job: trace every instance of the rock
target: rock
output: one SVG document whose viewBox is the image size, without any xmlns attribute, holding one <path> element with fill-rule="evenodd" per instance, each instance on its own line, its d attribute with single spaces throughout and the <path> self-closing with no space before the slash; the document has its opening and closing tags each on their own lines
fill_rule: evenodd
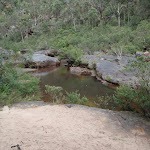
<svg viewBox="0 0 150 150">
<path fill-rule="evenodd" d="M 89 69 L 77 67 L 70 67 L 70 71 L 72 74 L 81 75 L 91 75 L 92 73 Z"/>
<path fill-rule="evenodd" d="M 144 51 L 144 56 L 149 57 L 150 57 L 150 54 L 147 50 L 145 53 Z"/>
<path fill-rule="evenodd" d="M 136 56 L 138 57 L 139 56 L 143 56 L 144 54 L 144 52 L 136 52 Z"/>
<path fill-rule="evenodd" d="M 147 51 L 145 52 L 136 52 L 136 56 L 143 56 L 150 57 L 150 53 Z"/>
<path fill-rule="evenodd" d="M 24 72 L 34 72 L 38 69 L 28 68 L 20 68 L 18 69 Z"/>
<path fill-rule="evenodd" d="M 69 59 L 62 59 L 60 63 L 61 66 L 68 66 L 68 63 Z"/>
<path fill-rule="evenodd" d="M 84 55 L 82 59 L 82 63 L 84 64 L 87 63 L 89 68 L 95 68 L 96 72 L 96 74 L 97 78 L 101 78 L 101 79 L 111 83 L 118 84 L 129 84 L 133 85 L 135 84 L 134 81 L 137 80 L 133 72 L 124 71 L 127 65 L 130 61 L 134 61 L 135 60 L 135 56 L 130 57 L 128 56 L 122 56 L 122 59 L 120 60 L 117 59 L 117 56 L 109 55 Z"/>
<path fill-rule="evenodd" d="M 56 66 L 60 64 L 60 60 L 59 62 L 58 58 L 52 57 L 47 56 L 43 54 L 33 54 L 33 55 L 30 60 L 27 61 L 27 65 L 35 67 L 43 67 L 52 66 Z"/>
<path fill-rule="evenodd" d="M 134 80 L 136 80 L 136 79 L 132 72 L 128 72 L 124 70 L 126 68 L 122 65 L 123 64 L 119 65 L 115 62 L 111 62 L 106 60 L 102 60 L 100 61 L 96 64 L 96 68 L 97 76 L 108 82 L 116 84 L 128 84 L 132 85 L 134 84 Z"/>
</svg>

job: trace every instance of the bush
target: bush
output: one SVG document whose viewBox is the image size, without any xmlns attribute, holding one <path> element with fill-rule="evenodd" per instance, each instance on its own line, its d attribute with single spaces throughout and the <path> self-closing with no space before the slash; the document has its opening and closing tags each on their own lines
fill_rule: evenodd
<svg viewBox="0 0 150 150">
<path fill-rule="evenodd" d="M 135 98 L 136 100 L 138 95 L 136 90 L 131 88 L 130 86 L 126 85 L 125 86 L 121 86 L 116 89 L 116 92 L 114 96 L 113 97 L 115 103 L 123 110 L 134 111 L 135 108 L 132 106 L 132 104 L 134 101 Z"/>
<path fill-rule="evenodd" d="M 46 88 L 46 93 L 48 93 L 52 99 L 54 104 L 56 102 L 57 104 L 64 103 L 62 102 L 67 103 L 71 104 L 69 103 L 78 104 L 85 104 L 89 101 L 88 100 L 85 96 L 81 98 L 80 93 L 79 95 L 78 91 L 67 93 L 69 92 L 63 91 L 63 88 L 58 86 L 57 87 L 55 86 L 51 86 L 47 85 L 45 86 Z"/>
<path fill-rule="evenodd" d="M 58 86 L 59 87 L 53 86 L 45 85 L 46 91 L 46 93 L 50 94 L 51 97 L 53 101 L 53 103 L 56 102 L 58 104 L 62 103 L 63 99 L 64 101 L 63 88 Z"/>
<path fill-rule="evenodd" d="M 61 59 L 68 59 L 76 63 L 76 64 L 80 64 L 81 60 L 81 56 L 83 55 L 83 51 L 77 48 L 75 48 L 71 46 L 67 47 L 69 48 L 66 47 L 62 49 L 59 53 L 60 60 Z"/>
<path fill-rule="evenodd" d="M 111 110 L 115 109 L 116 105 L 115 104 L 112 96 L 100 96 L 99 98 L 98 96 L 96 103 L 95 101 L 96 106 L 97 106 L 104 109 L 113 109 Z"/>
<path fill-rule="evenodd" d="M 136 31 L 133 32 L 134 40 L 134 44 L 142 49 L 149 47 L 150 41 L 150 23 L 147 21 L 142 21 L 138 26 L 136 30 Z"/>
<path fill-rule="evenodd" d="M 17 70 L 8 65 L 6 67 L 6 65 L 2 67 L 0 73 L 0 105 L 8 105 L 12 104 L 16 102 L 27 100 L 38 100 L 40 95 L 39 94 L 39 88 L 38 83 L 39 85 L 39 79 L 34 77 L 32 77 L 28 74 L 19 74 Z"/>
<path fill-rule="evenodd" d="M 67 94 L 66 98 L 66 102 L 70 104 L 70 103 L 79 104 L 85 104 L 89 101 L 88 100 L 85 96 L 81 98 L 80 97 L 80 93 L 77 92 L 79 91 L 74 91 L 76 92 L 72 92 L 70 93 L 66 92 L 66 96 Z"/>
</svg>

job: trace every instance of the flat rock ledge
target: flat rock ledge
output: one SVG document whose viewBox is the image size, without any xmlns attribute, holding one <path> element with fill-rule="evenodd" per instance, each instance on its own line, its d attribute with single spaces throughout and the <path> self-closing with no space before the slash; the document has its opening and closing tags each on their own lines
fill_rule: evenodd
<svg viewBox="0 0 150 150">
<path fill-rule="evenodd" d="M 124 84 L 122 85 L 128 84 L 133 86 L 135 85 L 135 81 L 137 81 L 137 79 L 134 72 L 130 72 L 126 70 L 127 65 L 133 61 L 135 60 L 135 56 L 129 57 L 131 56 L 122 56 L 122 58 L 120 59 L 117 58 L 117 56 L 109 55 L 100 55 L 97 54 L 93 55 L 84 55 L 82 59 L 82 63 L 88 65 L 88 68 L 93 68 L 96 70 L 96 74 L 97 78 L 101 79 L 114 84 L 119 84 L 117 85 Z"/>
<path fill-rule="evenodd" d="M 52 105 L 46 104 L 46 105 L 42 102 L 22 102 L 22 103 L 13 105 L 11 108 L 6 107 L 0 113 L 0 124 L 1 128 L 0 133 L 0 149 L 5 150 L 9 150 L 13 146 L 18 144 L 22 150 L 63 150 L 116 150 L 150 150 L 150 122 L 137 114 L 132 113 L 128 112 L 118 112 L 107 110 L 78 105 L 71 105 L 70 107 L 67 105 Z M 13 148 L 13 150 L 17 150 L 17 148 Z"/>
</svg>

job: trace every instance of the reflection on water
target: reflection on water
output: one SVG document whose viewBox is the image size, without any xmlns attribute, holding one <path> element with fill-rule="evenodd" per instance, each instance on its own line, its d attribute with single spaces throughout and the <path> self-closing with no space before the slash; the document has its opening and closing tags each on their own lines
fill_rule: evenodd
<svg viewBox="0 0 150 150">
<path fill-rule="evenodd" d="M 60 68 L 56 68 L 49 70 L 38 70 L 37 72 L 33 73 L 36 76 L 40 77 L 40 86 L 43 93 L 43 100 L 45 101 L 49 101 L 49 96 L 45 94 L 45 85 L 57 86 L 61 86 L 65 90 L 68 92 L 70 92 L 78 90 L 81 95 L 82 96 L 86 96 L 89 100 L 88 104 L 87 105 L 91 106 L 95 106 L 94 101 L 96 101 L 97 96 L 99 96 L 112 95 L 114 92 L 114 88 L 109 87 L 96 80 L 96 78 L 89 76 L 77 76 L 69 73 L 71 72 L 67 71 L 67 68 L 63 67 L 58 67 Z"/>
</svg>

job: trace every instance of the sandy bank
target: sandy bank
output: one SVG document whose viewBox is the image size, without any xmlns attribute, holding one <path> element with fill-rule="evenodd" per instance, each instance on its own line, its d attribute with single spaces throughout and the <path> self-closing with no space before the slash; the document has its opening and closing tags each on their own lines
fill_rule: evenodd
<svg viewBox="0 0 150 150">
<path fill-rule="evenodd" d="M 103 110 L 95 108 L 91 108 L 84 106 L 74 105 L 73 104 L 71 108 L 64 105 L 36 105 L 36 103 L 27 103 L 24 105 L 23 103 L 10 108 L 12 109 L 7 109 L 7 107 L 2 111 L 0 111 L 0 150 L 17 150 L 17 148 L 11 148 L 11 146 L 19 144 L 21 149 L 22 150 L 150 150 L 150 123 L 144 119 L 134 114 L 127 112 L 116 112 Z"/>
</svg>

